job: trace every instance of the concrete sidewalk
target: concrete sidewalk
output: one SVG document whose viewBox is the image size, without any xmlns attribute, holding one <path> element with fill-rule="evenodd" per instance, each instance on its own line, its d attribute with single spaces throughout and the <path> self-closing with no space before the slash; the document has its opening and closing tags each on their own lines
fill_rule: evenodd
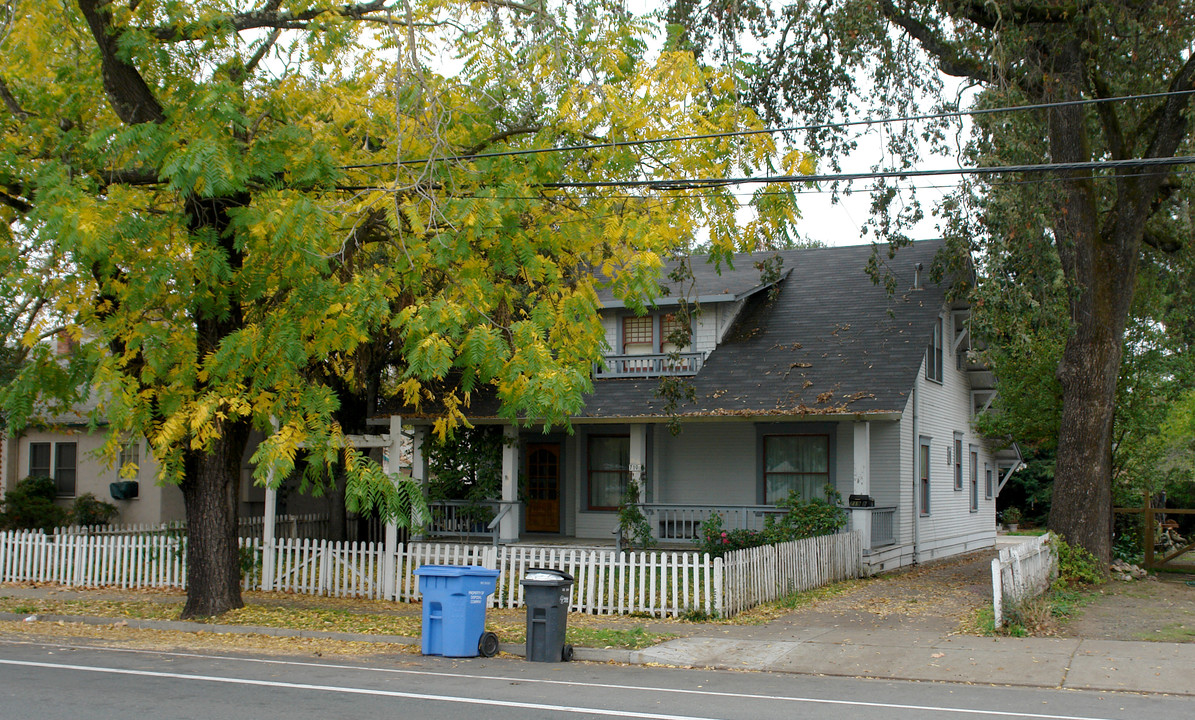
<svg viewBox="0 0 1195 720">
<path fill-rule="evenodd" d="M 989 638 L 908 630 L 853 631 L 839 627 L 806 627 L 792 633 L 783 642 L 735 637 L 734 629 L 719 629 L 720 637 L 696 635 L 673 640 L 642 650 L 576 648 L 575 660 L 585 661 L 908 680 L 1010 685 L 1070 689 L 1127 691 L 1195 696 L 1195 680 L 1190 673 L 1195 664 L 1195 644 L 1040 638 Z M 188 632 L 251 634 L 408 645 L 418 644 L 418 639 L 405 637 L 158 620 L 118 620 L 95 617 L 41 615 L 35 621 L 81 623 Z M 523 645 L 502 644 L 501 651 L 522 657 Z M 26 616 L 0 612 L 0 620 L 24 621 Z"/>
</svg>

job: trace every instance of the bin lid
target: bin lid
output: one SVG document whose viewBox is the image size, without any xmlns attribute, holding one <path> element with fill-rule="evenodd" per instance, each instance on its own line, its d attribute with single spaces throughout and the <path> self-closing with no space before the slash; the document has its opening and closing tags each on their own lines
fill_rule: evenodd
<svg viewBox="0 0 1195 720">
<path fill-rule="evenodd" d="M 431 565 L 419 566 L 413 573 L 417 576 L 460 577 L 472 576 L 489 577 L 498 577 L 500 571 L 477 566 Z"/>
<path fill-rule="evenodd" d="M 550 582 L 555 583 L 566 582 L 570 583 L 574 582 L 574 577 L 570 574 L 566 572 L 549 568 L 529 568 L 523 580 L 533 582 Z"/>
</svg>

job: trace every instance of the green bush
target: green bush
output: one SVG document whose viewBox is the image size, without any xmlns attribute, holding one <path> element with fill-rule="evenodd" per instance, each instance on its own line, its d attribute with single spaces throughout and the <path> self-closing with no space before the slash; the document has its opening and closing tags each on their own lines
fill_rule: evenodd
<svg viewBox="0 0 1195 720">
<path fill-rule="evenodd" d="M 99 500 L 93 493 L 86 493 L 75 498 L 69 515 L 71 524 L 85 526 L 105 525 L 120 512 L 114 504 Z"/>
<path fill-rule="evenodd" d="M 1062 588 L 1079 585 L 1096 585 L 1104 583 L 1107 578 L 1106 569 L 1101 562 L 1082 546 L 1069 544 L 1060 537 L 1054 535 L 1053 540 L 1058 553 L 1059 567 L 1059 577 L 1057 583 Z"/>
<path fill-rule="evenodd" d="M 777 504 L 788 511 L 783 516 L 767 516 L 763 530 L 734 529 L 726 531 L 722 515 L 715 513 L 702 525 L 697 542 L 701 551 L 720 558 L 730 551 L 773 544 L 815 536 L 834 534 L 847 524 L 847 510 L 839 506 L 840 496 L 831 486 L 826 486 L 826 499 L 814 498 L 806 502 L 792 494 Z"/>
<path fill-rule="evenodd" d="M 12 489 L 7 492 L 0 506 L 0 529 L 7 530 L 38 529 L 48 532 L 54 528 L 66 524 L 68 517 L 67 511 L 55 504 L 57 489 L 55 481 L 49 477 L 31 476 L 22 480 Z"/>
</svg>

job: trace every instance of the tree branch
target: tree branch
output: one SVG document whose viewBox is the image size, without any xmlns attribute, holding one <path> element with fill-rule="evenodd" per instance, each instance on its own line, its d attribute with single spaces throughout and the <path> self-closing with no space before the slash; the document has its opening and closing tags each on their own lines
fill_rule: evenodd
<svg viewBox="0 0 1195 720">
<path fill-rule="evenodd" d="M 29 112 L 23 109 L 15 97 L 11 92 L 4 79 L 0 77 L 0 99 L 2 99 L 4 104 L 13 115 L 22 120 L 26 119 L 32 115 Z"/>
<path fill-rule="evenodd" d="M 898 26 L 919 43 L 925 51 L 936 59 L 942 72 L 957 77 L 964 77 L 983 82 L 988 80 L 995 75 L 993 69 L 977 62 L 960 56 L 954 47 L 921 21 L 910 16 L 897 8 L 892 0 L 882 0 L 880 4 L 881 13 L 892 23 Z"/>
<path fill-rule="evenodd" d="M 990 0 L 972 0 L 961 7 L 961 14 L 967 20 L 988 30 L 997 30 L 1001 25 L 1046 24 L 1068 23 L 1074 21 L 1081 10 L 1079 4 L 1055 5 L 1021 3 L 1008 5 L 1002 11 Z"/>
<path fill-rule="evenodd" d="M 33 210 L 33 205 L 19 197 L 6 191 L 0 191 L 0 203 L 14 209 L 23 214 L 27 214 Z"/>
<path fill-rule="evenodd" d="M 115 31 L 110 22 L 111 18 L 108 0 L 78 0 L 78 4 L 87 22 L 100 54 L 104 88 L 116 114 L 126 124 L 133 125 L 149 122 L 158 123 L 165 121 L 164 110 L 137 69 L 119 56 L 119 42 L 120 32 Z"/>
<path fill-rule="evenodd" d="M 461 156 L 471 156 L 479 153 L 489 146 L 506 139 L 517 135 L 537 133 L 543 129 L 542 126 L 521 126 L 499 132 L 481 141 L 473 146 L 458 153 Z"/>
<path fill-rule="evenodd" d="M 307 23 L 324 14 L 333 13 L 342 18 L 363 19 L 370 14 L 385 11 L 385 0 L 373 0 L 373 2 L 313 8 L 297 13 L 276 11 L 277 5 L 273 4 L 264 9 L 218 18 L 200 23 L 191 23 L 148 27 L 143 30 L 158 40 L 173 42 L 196 39 L 204 35 L 213 27 L 229 27 L 236 32 L 262 28 L 285 29 L 304 29 Z"/>
</svg>

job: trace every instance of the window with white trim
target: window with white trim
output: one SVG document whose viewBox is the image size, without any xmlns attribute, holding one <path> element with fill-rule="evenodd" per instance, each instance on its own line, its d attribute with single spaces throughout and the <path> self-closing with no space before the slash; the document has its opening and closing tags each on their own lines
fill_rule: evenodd
<svg viewBox="0 0 1195 720">
<path fill-rule="evenodd" d="M 922 516 L 930 515 L 931 506 L 930 499 L 930 468 L 931 464 L 930 439 L 923 437 L 919 439 L 919 462 L 918 466 L 919 476 L 919 496 L 918 501 L 919 511 Z"/>
<path fill-rule="evenodd" d="M 764 503 L 776 503 L 793 494 L 806 501 L 824 497 L 824 488 L 830 482 L 829 463 L 829 436 L 824 434 L 793 435 L 767 435 L 763 437 L 764 457 Z"/>
<path fill-rule="evenodd" d="M 34 442 L 29 444 L 29 477 L 50 477 L 56 482 L 56 494 L 60 497 L 73 497 L 76 493 L 77 469 L 77 442 Z"/>
<path fill-rule="evenodd" d="M 588 439 L 587 463 L 588 467 L 588 498 L 587 509 L 592 510 L 617 510 L 630 478 L 629 465 L 629 435 L 605 436 L 592 435 Z"/>
</svg>

